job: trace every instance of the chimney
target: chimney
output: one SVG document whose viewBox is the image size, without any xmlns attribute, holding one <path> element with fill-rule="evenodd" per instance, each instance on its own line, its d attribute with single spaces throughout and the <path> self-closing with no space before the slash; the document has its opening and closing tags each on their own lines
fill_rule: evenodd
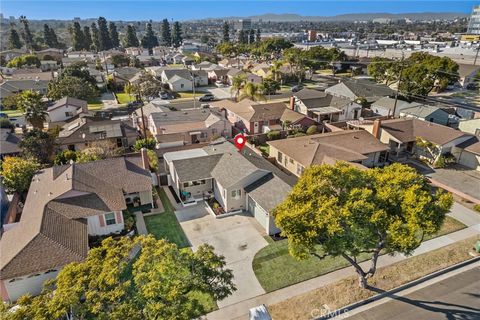
<svg viewBox="0 0 480 320">
<path fill-rule="evenodd" d="M 289 109 L 290 108 L 292 110 L 294 110 L 295 102 L 295 97 L 291 96 L 293 97 L 290 97 Z"/>
<path fill-rule="evenodd" d="M 381 120 L 379 119 L 375 119 L 373 125 L 372 134 L 375 138 L 379 139 L 380 138 L 380 134 Z"/>
<path fill-rule="evenodd" d="M 141 148 L 141 152 L 140 150 L 142 161 L 142 166 L 144 170 L 150 171 L 149 165 L 149 161 L 148 157 L 147 150 L 146 148 Z"/>
</svg>

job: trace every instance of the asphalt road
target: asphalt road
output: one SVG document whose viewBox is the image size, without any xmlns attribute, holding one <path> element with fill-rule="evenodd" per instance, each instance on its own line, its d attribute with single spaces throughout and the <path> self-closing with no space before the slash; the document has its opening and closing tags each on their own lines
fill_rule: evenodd
<svg viewBox="0 0 480 320">
<path fill-rule="evenodd" d="M 413 319 L 417 320 L 456 319 L 469 320 L 480 319 L 480 267 L 477 267 L 416 291 L 408 295 L 402 297 L 398 296 L 385 303 L 367 310 L 348 318 L 350 320 L 396 320 Z"/>
</svg>

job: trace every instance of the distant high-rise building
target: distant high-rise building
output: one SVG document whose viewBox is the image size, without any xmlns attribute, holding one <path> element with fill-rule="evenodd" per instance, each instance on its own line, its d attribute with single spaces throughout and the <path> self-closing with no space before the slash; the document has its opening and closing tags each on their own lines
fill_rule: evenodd
<svg viewBox="0 0 480 320">
<path fill-rule="evenodd" d="M 251 19 L 241 19 L 235 22 L 235 30 L 239 31 L 242 30 L 248 30 L 252 29 L 252 24 Z"/>
<path fill-rule="evenodd" d="M 310 42 L 315 42 L 317 39 L 317 31 L 315 30 L 308 30 L 307 35 L 307 41 Z"/>
<path fill-rule="evenodd" d="M 476 6 L 474 6 L 470 19 L 467 31 L 467 34 L 476 35 L 480 35 L 480 5 Z"/>
</svg>

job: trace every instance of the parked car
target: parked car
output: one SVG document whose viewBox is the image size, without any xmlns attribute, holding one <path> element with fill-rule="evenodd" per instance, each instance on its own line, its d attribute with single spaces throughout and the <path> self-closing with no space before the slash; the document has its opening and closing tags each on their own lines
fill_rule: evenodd
<svg viewBox="0 0 480 320">
<path fill-rule="evenodd" d="M 206 109 L 210 108 L 210 105 L 206 103 L 202 104 L 201 103 L 201 107 L 202 109 Z"/>
<path fill-rule="evenodd" d="M 160 98 L 163 100 L 167 100 L 174 99 L 173 95 L 170 94 L 170 93 L 163 91 L 165 92 L 161 92 L 160 94 Z"/>
<path fill-rule="evenodd" d="M 127 108 L 135 108 L 139 107 L 143 105 L 143 102 L 138 101 L 134 101 L 132 102 L 131 102 L 127 104 Z"/>
<path fill-rule="evenodd" d="M 301 85 L 296 85 L 291 88 L 291 92 L 297 92 L 303 89 L 304 87 Z"/>
<path fill-rule="evenodd" d="M 8 115 L 6 113 L 0 112 L 0 118 L 3 118 L 8 119 Z"/>
<path fill-rule="evenodd" d="M 262 305 L 249 309 L 249 319 L 252 320 L 272 320 L 271 316 L 265 304 L 262 304 Z"/>
<path fill-rule="evenodd" d="M 226 84 L 219 80 L 218 79 L 215 83 L 216 86 L 219 87 L 226 87 Z"/>
<path fill-rule="evenodd" d="M 210 101 L 214 101 L 215 100 L 215 96 L 213 94 L 209 93 L 206 94 L 204 94 L 201 98 L 200 96 L 199 101 L 204 102 Z"/>
</svg>

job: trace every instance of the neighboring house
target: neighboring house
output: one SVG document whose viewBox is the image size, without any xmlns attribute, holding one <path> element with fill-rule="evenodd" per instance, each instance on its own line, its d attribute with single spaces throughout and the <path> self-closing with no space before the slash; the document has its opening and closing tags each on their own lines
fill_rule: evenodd
<svg viewBox="0 0 480 320">
<path fill-rule="evenodd" d="M 119 120 L 106 120 L 102 118 L 86 117 L 80 117 L 63 125 L 62 129 L 59 133 L 58 137 L 55 139 L 55 143 L 60 149 L 65 150 L 67 149 L 75 151 L 79 151 L 90 147 L 96 143 L 106 142 L 106 141 L 120 148 L 128 148 L 134 144 L 138 136 L 138 131 L 126 122 Z"/>
<path fill-rule="evenodd" d="M 48 80 L 34 80 L 26 79 L 24 80 L 7 80 L 0 84 L 0 90 L 1 94 L 0 96 L 3 100 L 3 98 L 17 94 L 27 90 L 30 90 L 38 92 L 41 94 L 46 94 L 48 86 Z"/>
<path fill-rule="evenodd" d="M 148 129 L 154 136 L 158 144 L 159 148 L 175 147 L 209 141 L 213 138 L 222 136 L 229 139 L 232 136 L 231 125 L 222 113 L 208 109 L 192 109 L 187 111 L 172 111 L 151 113 L 148 117 Z"/>
<path fill-rule="evenodd" d="M 382 116 L 391 116 L 398 117 L 403 109 L 414 107 L 421 104 L 415 102 L 411 103 L 398 99 L 395 107 L 395 99 L 388 97 L 384 97 L 376 101 L 371 104 L 370 109 L 376 114 Z"/>
<path fill-rule="evenodd" d="M 440 108 L 432 106 L 426 105 L 419 105 L 414 107 L 404 108 L 400 113 L 400 117 L 420 119 L 419 120 L 440 124 L 446 126 L 450 126 L 458 124 L 458 117 L 450 114 L 446 111 Z"/>
<path fill-rule="evenodd" d="M 286 107 L 285 103 L 277 102 L 261 104 L 247 99 L 238 102 L 234 102 L 230 100 L 223 100 L 210 103 L 212 107 L 220 108 L 220 110 L 225 109 L 227 114 L 227 118 L 234 127 L 248 134 L 255 134 L 267 132 L 271 130 L 272 126 L 280 127 L 282 115 L 284 114 Z"/>
<path fill-rule="evenodd" d="M 180 92 L 185 91 L 193 91 L 193 77 L 195 80 L 195 87 L 208 85 L 208 77 L 207 72 L 203 70 L 199 70 L 191 71 L 187 69 L 176 69 L 168 68 L 162 70 L 161 77 L 162 82 L 168 84 L 171 90 Z"/>
<path fill-rule="evenodd" d="M 208 79 L 210 83 L 216 83 L 214 82 L 220 81 L 225 84 L 228 83 L 228 73 L 229 71 L 230 70 L 221 68 L 222 69 L 216 69 L 209 71 L 208 72 Z"/>
<path fill-rule="evenodd" d="M 60 124 L 65 122 L 81 114 L 88 114 L 88 108 L 87 101 L 82 100 L 70 97 L 66 97 L 59 100 L 54 104 L 52 106 L 48 107 L 46 111 L 48 115 L 48 121 L 53 124 L 56 123 Z"/>
<path fill-rule="evenodd" d="M 10 80 L 33 80 L 37 81 L 40 80 L 49 81 L 54 79 L 55 77 L 55 73 L 53 72 L 43 72 L 42 69 L 33 68 L 31 69 L 18 69 L 13 72 L 10 78 Z"/>
<path fill-rule="evenodd" d="M 383 97 L 390 96 L 394 95 L 394 91 L 387 86 L 383 84 L 378 84 L 372 81 L 360 79 L 353 80 L 346 80 L 326 89 L 325 92 L 334 96 L 346 98 L 352 101 L 354 101 L 360 98 L 364 98 L 368 103 L 374 102 L 378 100 Z"/>
<path fill-rule="evenodd" d="M 453 153 L 453 148 L 472 138 L 472 135 L 441 125 L 416 119 L 401 118 L 399 119 L 367 121 L 359 122 L 356 126 L 359 128 L 363 128 L 389 147 L 390 151 L 390 158 L 395 160 L 402 159 L 414 154 L 422 156 L 421 149 L 414 147 L 417 137 L 433 143 L 437 146 L 437 153 L 436 158 L 447 153 Z"/>
<path fill-rule="evenodd" d="M 362 106 L 349 99 L 338 97 L 316 90 L 305 88 L 293 94 L 293 95 L 290 99 L 290 108 L 311 118 L 315 119 L 318 123 L 327 122 L 334 122 L 357 119 L 361 116 Z"/>
<path fill-rule="evenodd" d="M 168 174 L 170 184 L 184 205 L 201 201 L 206 198 L 215 198 L 221 208 L 222 213 L 232 214 L 246 212 L 254 216 L 267 234 L 275 234 L 280 231 L 275 225 L 271 210 L 285 199 L 296 181 L 294 177 L 287 175 L 263 158 L 245 147 L 240 153 L 230 142 L 212 144 L 201 149 L 197 149 L 165 153 L 164 158 L 165 167 Z M 235 164 L 236 170 L 232 170 L 232 163 Z"/>
<path fill-rule="evenodd" d="M 41 65 L 40 67 L 42 71 L 51 71 L 58 70 L 58 66 L 57 61 L 53 60 L 43 60 L 45 61 L 41 61 Z"/>
<path fill-rule="evenodd" d="M 480 66 L 473 65 L 467 64 L 459 64 L 459 68 L 458 70 L 459 76 L 459 80 L 460 84 L 463 88 L 467 88 L 468 85 L 474 83 L 478 83 L 480 80 Z"/>
<path fill-rule="evenodd" d="M 211 71 L 220 69 L 224 69 L 223 68 L 216 64 L 208 61 L 203 61 L 199 63 L 192 65 L 192 70 L 200 70 Z"/>
<path fill-rule="evenodd" d="M 304 131 L 313 125 L 319 125 L 315 120 L 310 118 L 305 115 L 287 108 L 286 108 L 282 115 L 280 119 L 282 129 L 298 129 Z"/>
<path fill-rule="evenodd" d="M 12 130 L 8 128 L 0 128 L 0 159 L 2 159 L 6 156 L 16 156 L 20 154 L 21 150 L 18 145 L 21 140 L 20 137 L 10 131 Z"/>
<path fill-rule="evenodd" d="M 459 122 L 458 129 L 466 133 L 469 133 L 480 137 L 480 118 L 475 118 L 477 119 L 466 120 L 462 120 Z"/>
<path fill-rule="evenodd" d="M 113 75 L 116 83 L 120 85 L 123 85 L 127 83 L 130 83 L 132 79 L 142 73 L 141 69 L 134 67 L 124 67 L 120 68 L 115 68 Z"/>
<path fill-rule="evenodd" d="M 15 302 L 19 297 L 25 294 L 36 295 L 40 293 L 46 280 L 53 279 L 64 266 L 72 262 L 81 262 L 86 258 L 89 247 L 89 235 L 103 236 L 121 232 L 124 228 L 122 210 L 127 209 L 127 199 L 134 199 L 138 205 L 153 205 L 152 192 L 152 180 L 148 165 L 148 157 L 145 150 L 141 156 L 131 156 L 119 157 L 79 164 L 71 164 L 42 169 L 33 177 L 24 206 L 20 222 L 4 225 L 4 231 L 0 240 L 0 290 L 3 301 Z"/>
<path fill-rule="evenodd" d="M 8 62 L 13 59 L 17 57 L 28 53 L 27 52 L 25 49 L 10 49 L 12 50 L 8 50 L 2 51 L 0 52 L 0 56 L 4 57 L 6 62 Z"/>
<path fill-rule="evenodd" d="M 39 51 L 36 51 L 35 53 L 40 60 L 47 60 L 47 58 L 50 60 L 61 61 L 61 60 L 64 56 L 64 51 L 61 49 L 51 48 L 47 48 L 47 49 Z"/>
<path fill-rule="evenodd" d="M 166 105 L 162 103 L 157 103 L 156 101 L 152 101 L 141 107 L 135 110 L 132 114 L 132 121 L 133 125 L 137 130 L 141 132 L 143 127 L 142 118 L 142 113 L 147 128 L 149 115 L 155 113 L 167 112 L 170 111 Z"/>
<path fill-rule="evenodd" d="M 382 166 L 386 164 L 388 160 L 388 147 L 381 143 L 368 132 L 361 130 L 352 130 L 348 131 L 341 131 L 272 141 L 266 142 L 270 145 L 269 152 L 270 157 L 274 158 L 279 166 L 289 171 L 298 176 L 302 175 L 305 169 L 312 165 L 329 164 L 333 164 L 337 161 L 347 161 L 358 165 L 361 167 L 371 167 Z"/>
</svg>

